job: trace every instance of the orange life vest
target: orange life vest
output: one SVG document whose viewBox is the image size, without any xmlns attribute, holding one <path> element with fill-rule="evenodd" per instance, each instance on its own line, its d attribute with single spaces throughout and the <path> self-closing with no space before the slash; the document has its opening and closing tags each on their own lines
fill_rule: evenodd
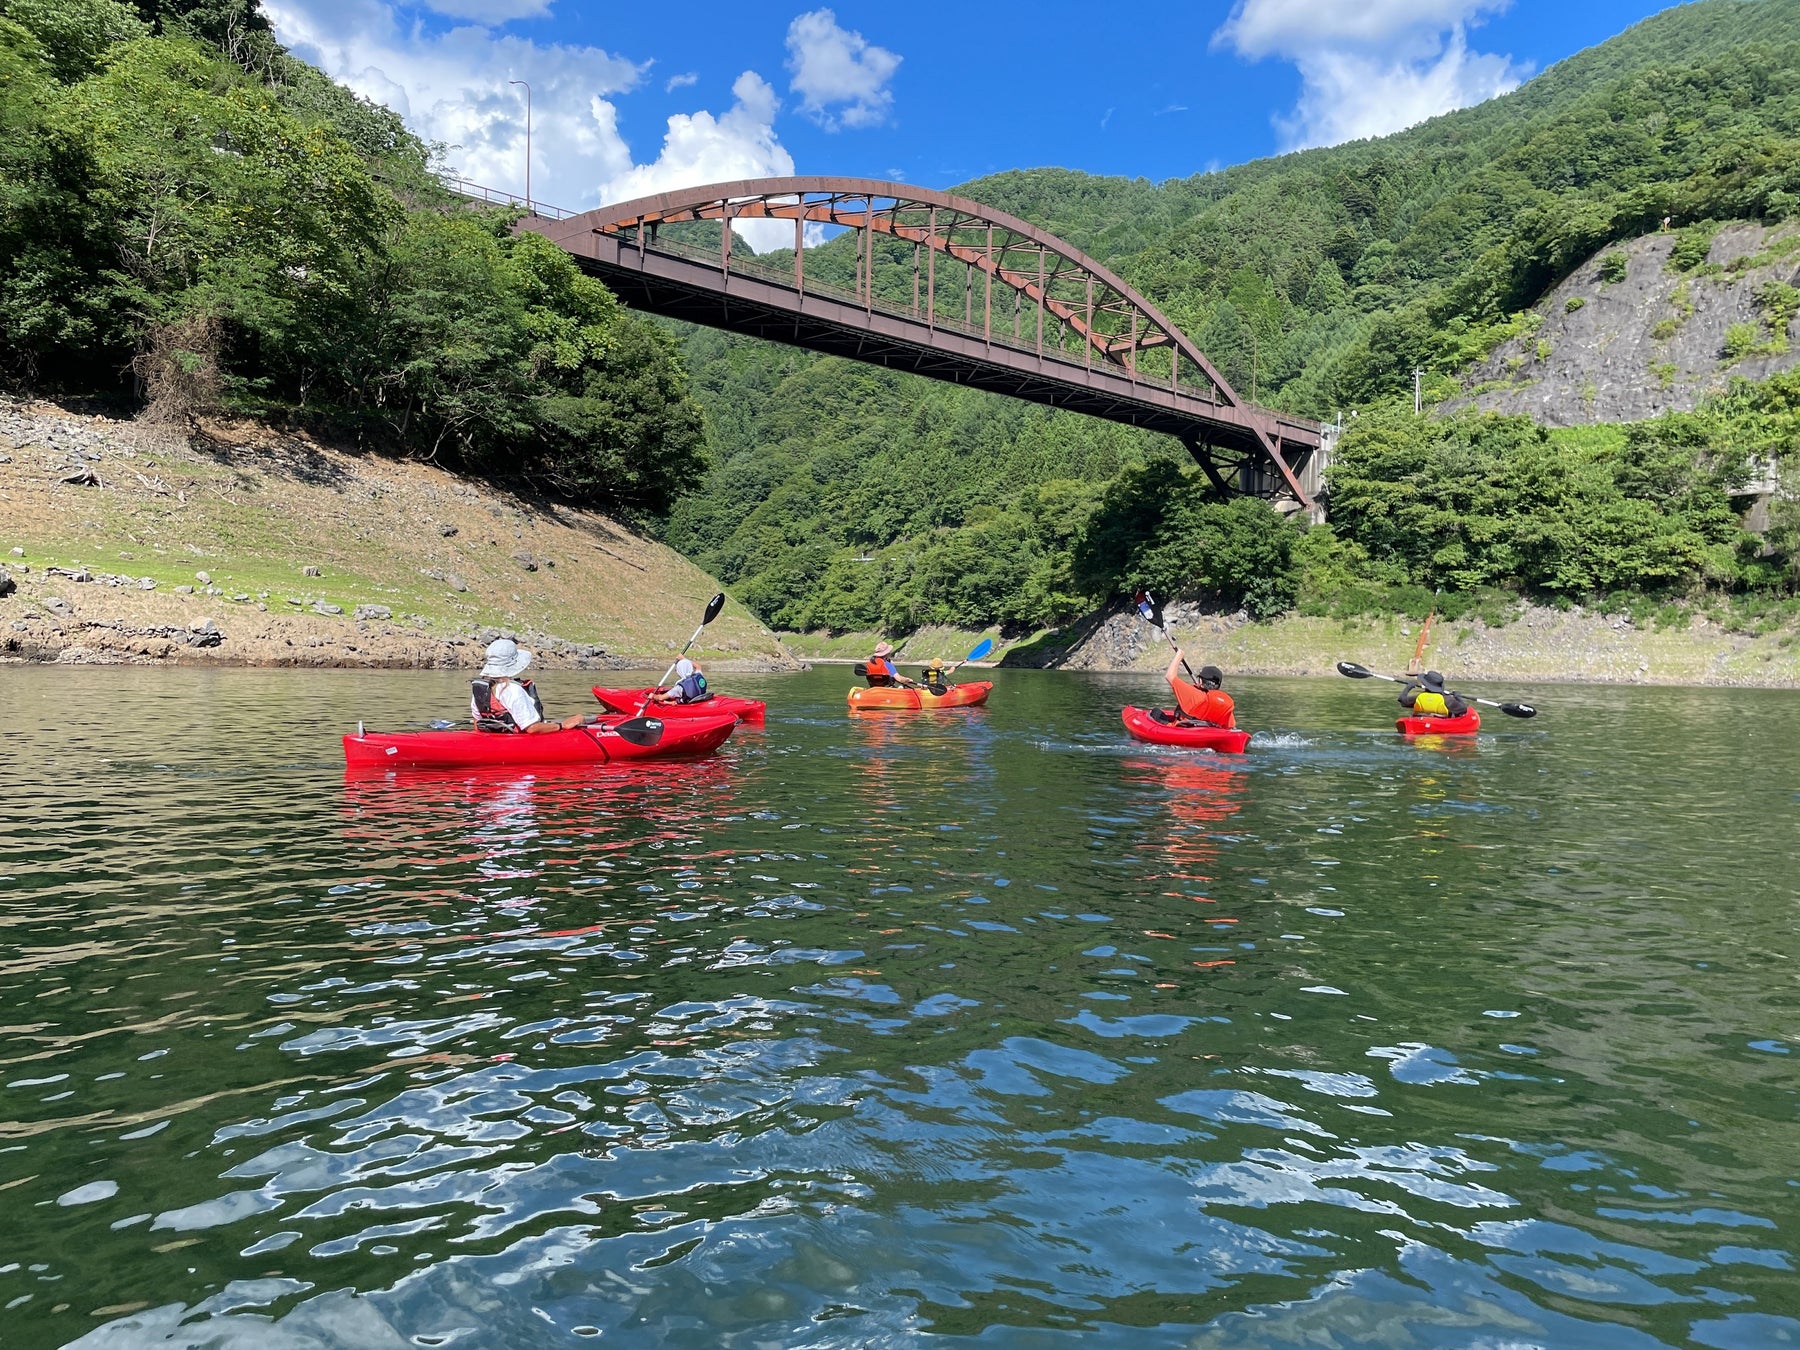
<svg viewBox="0 0 1800 1350">
<path fill-rule="evenodd" d="M 1235 703 L 1232 698 L 1221 690 L 1204 690 L 1181 681 L 1175 681 L 1173 688 L 1182 712 L 1187 716 L 1219 728 L 1233 728 Z"/>
</svg>

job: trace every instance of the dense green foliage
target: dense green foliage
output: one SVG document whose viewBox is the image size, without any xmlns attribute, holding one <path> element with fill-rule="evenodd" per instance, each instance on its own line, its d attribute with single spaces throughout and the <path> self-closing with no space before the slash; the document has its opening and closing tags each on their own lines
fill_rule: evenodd
<svg viewBox="0 0 1800 1350">
<path fill-rule="evenodd" d="M 0 376 L 62 393 L 136 392 L 158 416 L 183 417 L 217 407 L 291 418 L 505 476 L 532 477 L 584 499 L 660 513 L 702 464 L 702 422 L 667 334 L 627 313 L 560 250 L 532 234 L 514 238 L 504 213 L 468 211 L 439 190 L 422 147 L 388 111 L 359 100 L 281 50 L 252 0 L 146 0 L 137 10 L 116 0 L 0 0 Z"/>
<path fill-rule="evenodd" d="M 185 417 L 216 407 L 306 423 L 666 518 L 666 533 L 775 625 L 807 629 L 1061 623 L 1139 584 L 1261 614 L 1419 607 L 1444 587 L 1452 611 L 1519 594 L 1549 598 L 1800 591 L 1800 508 L 1777 501 L 1761 536 L 1737 524 L 1749 461 L 1779 462 L 1800 438 L 1800 397 L 1791 378 L 1736 387 L 1699 410 L 1631 428 L 1549 433 L 1522 417 L 1414 417 L 1400 398 L 1416 365 L 1442 382 L 1522 326 L 1522 312 L 1571 269 L 1671 216 L 1679 229 L 1671 268 L 1703 269 L 1719 219 L 1800 215 L 1800 0 L 1708 0 L 1666 12 L 1497 100 L 1383 139 L 1306 152 L 1158 185 L 1042 169 L 971 183 L 966 194 L 1037 222 L 1113 265 L 1193 335 L 1239 389 L 1300 415 L 1353 413 L 1329 482 L 1330 525 L 1304 530 L 1256 501 L 1217 502 L 1180 448 L 1156 436 L 836 360 L 633 318 L 556 248 L 447 197 L 401 122 L 284 53 L 252 0 L 0 0 L 0 381 L 139 399 L 156 416 Z M 1726 357 L 1783 351 L 1800 292 L 1771 282 Z M 846 284 L 855 266 L 847 236 L 808 251 L 808 276 Z M 911 286 L 905 247 L 892 241 L 877 290 Z"/>
<path fill-rule="evenodd" d="M 1668 11 L 1558 66 L 1511 95 L 1386 138 L 1286 156 L 1160 185 L 1048 169 L 1000 174 L 959 189 L 972 198 L 1032 220 L 1115 266 L 1193 336 L 1239 390 L 1293 412 L 1321 417 L 1358 409 L 1330 484 L 1331 526 L 1302 534 L 1252 507 L 1212 504 L 1176 446 L 975 394 L 691 331 L 683 349 L 710 418 L 717 469 L 671 520 L 670 539 L 714 568 L 774 624 L 841 629 L 932 622 L 1052 624 L 1142 582 L 1267 614 L 1295 602 L 1316 613 L 1408 603 L 1442 585 L 1474 601 L 1494 588 L 1544 597 L 1793 585 L 1778 562 L 1792 553 L 1741 532 L 1730 488 L 1743 471 L 1746 409 L 1764 400 L 1765 456 L 1800 441 L 1800 425 L 1773 391 L 1735 391 L 1701 412 L 1598 438 L 1548 434 L 1524 418 L 1416 419 L 1393 402 L 1422 365 L 1447 393 L 1449 378 L 1521 326 L 1521 313 L 1579 264 L 1674 217 L 1677 271 L 1702 265 L 1719 219 L 1800 214 L 1800 0 L 1710 0 Z M 1785 289 L 1762 300 L 1763 325 L 1746 325 L 1745 352 L 1772 350 L 1793 314 Z M 809 252 L 808 275 L 848 282 L 852 241 L 846 237 Z M 889 283 L 910 284 L 898 253 Z"/>
</svg>

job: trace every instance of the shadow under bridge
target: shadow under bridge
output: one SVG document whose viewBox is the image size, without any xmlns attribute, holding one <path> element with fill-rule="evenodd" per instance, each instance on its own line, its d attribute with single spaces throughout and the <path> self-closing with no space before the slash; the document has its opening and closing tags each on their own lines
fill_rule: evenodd
<svg viewBox="0 0 1800 1350">
<path fill-rule="evenodd" d="M 518 224 L 557 243 L 629 305 L 644 311 L 905 371 L 1173 435 L 1184 443 L 1219 492 L 1264 495 L 1287 509 L 1314 509 L 1323 428 L 1243 401 L 1187 336 L 1116 274 L 1065 242 L 1013 216 L 946 193 L 888 182 L 852 178 L 794 177 L 721 183 L 675 191 L 558 218 L 533 212 Z M 793 250 L 760 257 L 734 241 L 734 223 L 790 220 L 793 224 Z M 854 262 L 813 251 L 814 275 L 808 275 L 807 226 L 851 230 Z M 698 229 L 696 222 L 717 222 L 717 232 Z"/>
</svg>

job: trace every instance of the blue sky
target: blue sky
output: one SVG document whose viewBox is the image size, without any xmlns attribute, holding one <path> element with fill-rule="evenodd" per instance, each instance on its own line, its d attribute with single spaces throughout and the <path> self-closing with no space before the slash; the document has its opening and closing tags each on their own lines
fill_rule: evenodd
<svg viewBox="0 0 1800 1350">
<path fill-rule="evenodd" d="M 264 0 L 283 41 L 351 86 L 398 109 L 425 138 L 447 144 L 446 162 L 489 185 L 519 192 L 525 173 L 523 79 L 533 84 L 534 196 L 573 208 L 718 179 L 788 173 L 855 174 L 943 187 L 1006 168 L 1050 165 L 1156 179 L 1183 176 L 1298 147 L 1384 133 L 1502 91 L 1664 7 L 1655 0 L 1244 0 L 1123 6 L 1050 0 L 1011 11 L 1036 16 L 1016 24 L 958 17 L 1007 7 L 736 3 L 586 4 L 571 0 L 433 0 L 427 5 L 371 0 Z"/>
</svg>

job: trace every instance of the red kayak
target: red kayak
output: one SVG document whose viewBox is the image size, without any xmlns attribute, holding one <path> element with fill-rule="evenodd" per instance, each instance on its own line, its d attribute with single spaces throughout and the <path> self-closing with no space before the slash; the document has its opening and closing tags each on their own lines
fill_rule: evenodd
<svg viewBox="0 0 1800 1350">
<path fill-rule="evenodd" d="M 1396 722 L 1396 729 L 1404 736 L 1431 735 L 1464 735 L 1477 733 L 1481 724 L 1478 711 L 1471 707 L 1465 714 L 1455 717 L 1423 715 L 1399 717 Z"/>
<path fill-rule="evenodd" d="M 703 717 L 731 714 L 746 722 L 764 722 L 766 707 L 765 701 L 715 694 L 709 694 L 696 702 L 651 704 L 645 714 L 666 719 Z M 591 689 L 597 700 L 610 711 L 634 715 L 652 692 L 652 688 L 634 689 L 618 689 L 596 686 Z"/>
<path fill-rule="evenodd" d="M 612 729 L 626 717 L 608 717 L 591 726 L 538 734 L 493 733 L 470 729 L 416 732 L 350 734 L 342 738 L 348 766 L 392 769 L 559 765 L 591 765 L 708 754 L 724 743 L 740 720 L 733 714 L 708 717 L 693 716 L 666 721 L 660 742 L 648 748 L 630 743 Z"/>
<path fill-rule="evenodd" d="M 1133 738 L 1150 743 L 1212 750 L 1220 753 L 1239 754 L 1246 750 L 1252 733 L 1242 730 L 1196 725 L 1185 725 L 1161 721 L 1147 710 L 1127 705 L 1121 712 L 1125 728 Z"/>
</svg>

